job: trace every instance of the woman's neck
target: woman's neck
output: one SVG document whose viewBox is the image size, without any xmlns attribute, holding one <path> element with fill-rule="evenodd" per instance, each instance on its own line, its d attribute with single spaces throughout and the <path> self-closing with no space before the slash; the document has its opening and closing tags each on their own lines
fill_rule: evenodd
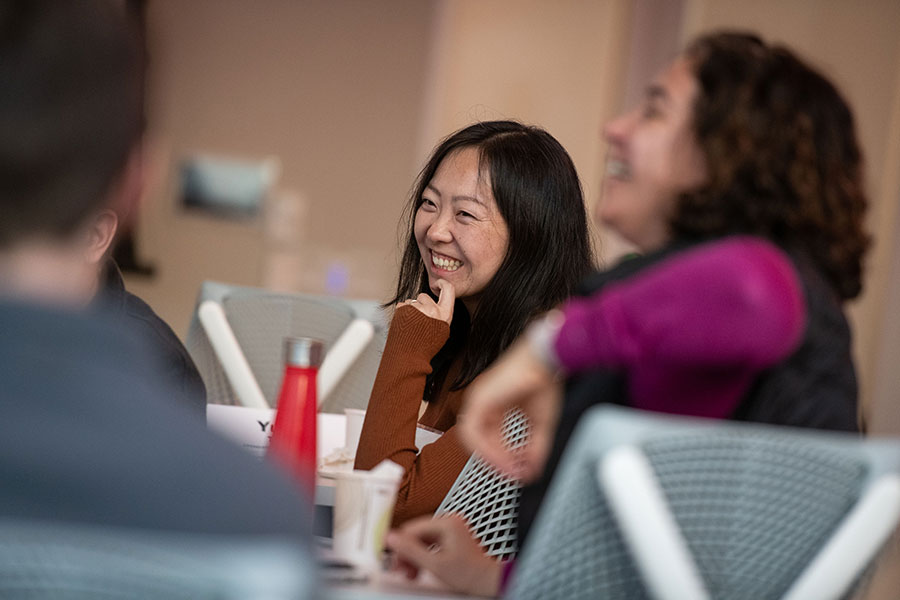
<svg viewBox="0 0 900 600">
<path fill-rule="evenodd" d="M 473 296 L 471 297 L 461 298 L 460 300 L 463 304 L 468 312 L 470 316 L 474 315 L 479 301 L 479 296 Z"/>
</svg>

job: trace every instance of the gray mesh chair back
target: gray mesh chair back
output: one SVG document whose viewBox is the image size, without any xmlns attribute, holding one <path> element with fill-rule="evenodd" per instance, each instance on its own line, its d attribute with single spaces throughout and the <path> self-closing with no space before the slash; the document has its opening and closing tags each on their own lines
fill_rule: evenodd
<svg viewBox="0 0 900 600">
<path fill-rule="evenodd" d="M 340 412 L 345 408 L 366 408 L 387 335 L 374 302 L 351 301 L 310 295 L 275 293 L 253 288 L 230 286 L 213 282 L 205 282 L 198 299 L 198 307 L 205 299 L 220 302 L 228 321 L 266 400 L 274 407 L 283 375 L 283 337 L 313 337 L 323 340 L 328 350 L 354 318 L 359 316 L 375 321 L 375 337 L 320 408 L 321 412 Z M 216 404 L 238 404 L 235 394 L 214 352 L 195 311 L 185 344 L 206 384 L 208 402 Z"/>
<path fill-rule="evenodd" d="M 517 482 L 502 475 L 477 455 L 473 454 L 448 492 L 435 514 L 456 513 L 464 517 L 474 535 L 488 554 L 503 560 L 514 557 L 517 551 L 516 530 L 520 492 L 520 486 Z M 504 434 L 507 445 L 514 448 L 522 445 L 527 441 L 528 429 L 527 420 L 521 412 L 509 412 L 504 422 Z"/>
<path fill-rule="evenodd" d="M 826 544 L 830 543 L 869 485 L 900 472 L 900 443 L 865 441 L 851 435 L 661 416 L 613 407 L 598 407 L 585 414 L 566 450 L 521 557 L 510 591 L 510 597 L 551 599 L 602 598 L 610 600 L 651 598 L 650 592 L 630 546 L 597 477 L 598 464 L 616 448 L 628 445 L 640 449 L 647 459 L 709 597 L 752 600 L 784 597 Z M 667 562 L 668 556 L 652 556 L 653 561 Z M 842 588 L 831 597 L 843 597 Z"/>
<path fill-rule="evenodd" d="M 164 598 L 168 600 L 302 600 L 317 597 L 317 578 L 311 557 L 305 549 L 293 543 L 208 536 L 140 530 L 119 530 L 96 526 L 55 523 L 0 521 L 0 597 L 39 600 L 87 600 Z"/>
</svg>

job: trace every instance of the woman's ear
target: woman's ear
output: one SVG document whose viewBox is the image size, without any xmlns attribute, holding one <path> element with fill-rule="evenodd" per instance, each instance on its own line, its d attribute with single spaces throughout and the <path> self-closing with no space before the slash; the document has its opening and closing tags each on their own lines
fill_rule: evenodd
<svg viewBox="0 0 900 600">
<path fill-rule="evenodd" d="M 85 250 L 85 260 L 92 265 L 98 265 L 104 260 L 111 245 L 115 237 L 118 227 L 118 217 L 112 209 L 105 209 L 96 214 L 89 226 L 88 233 L 88 244 Z"/>
</svg>

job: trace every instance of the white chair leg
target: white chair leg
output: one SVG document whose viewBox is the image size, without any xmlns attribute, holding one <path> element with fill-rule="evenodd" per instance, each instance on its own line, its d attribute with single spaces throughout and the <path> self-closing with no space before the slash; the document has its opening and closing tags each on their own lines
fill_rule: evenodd
<svg viewBox="0 0 900 600">
<path fill-rule="evenodd" d="M 198 318 L 223 369 L 238 399 L 243 406 L 254 408 L 270 408 L 227 320 L 224 310 L 220 304 L 211 300 L 206 300 L 198 307 Z"/>
<path fill-rule="evenodd" d="M 783 600 L 827 600 L 843 596 L 853 582 L 892 533 L 900 517 L 900 477 L 895 474 L 886 474 L 874 483 L 852 509 L 839 527 L 786 594 Z"/>
<path fill-rule="evenodd" d="M 367 347 L 374 337 L 374 325 L 369 321 L 364 319 L 356 318 L 345 329 L 329 350 L 319 370 L 317 378 L 318 406 L 320 406 L 330 395 L 344 376 Z"/>
<path fill-rule="evenodd" d="M 622 445 L 607 452 L 597 467 L 598 479 L 633 557 L 652 597 L 658 600 L 707 600 L 709 597 L 689 549 L 671 512 L 649 461 L 641 450 L 632 445 Z"/>
</svg>

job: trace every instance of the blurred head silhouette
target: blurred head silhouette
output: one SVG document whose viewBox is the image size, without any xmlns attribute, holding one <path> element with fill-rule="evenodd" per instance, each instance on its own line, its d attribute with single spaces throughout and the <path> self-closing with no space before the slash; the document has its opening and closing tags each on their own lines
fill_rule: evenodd
<svg viewBox="0 0 900 600">
<path fill-rule="evenodd" d="M 143 185 L 140 145 L 143 128 L 144 53 L 137 27 L 130 22 L 121 3 L 101 0 L 6 0 L 0 6 L 0 294 L 26 297 L 56 304 L 87 304 L 96 292 L 100 269 L 122 215 L 127 215 L 139 198 Z"/>
</svg>

